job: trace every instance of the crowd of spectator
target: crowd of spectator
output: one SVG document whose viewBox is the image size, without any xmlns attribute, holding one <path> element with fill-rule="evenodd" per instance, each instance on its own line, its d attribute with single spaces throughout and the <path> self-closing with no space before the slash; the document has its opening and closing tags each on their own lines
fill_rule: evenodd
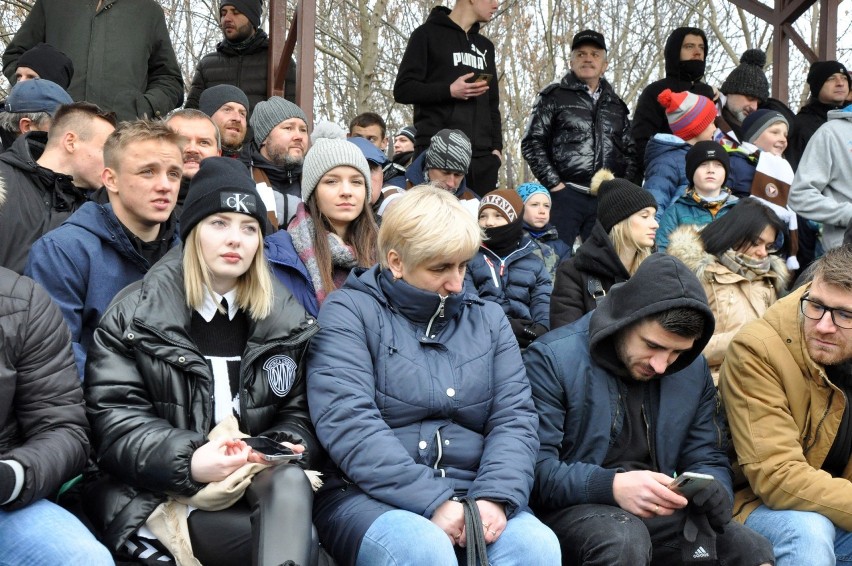
<svg viewBox="0 0 852 566">
<path fill-rule="evenodd" d="M 154 0 L 93 2 L 83 9 L 59 0 L 38 0 L 3 54 L 3 71 L 12 83 L 0 121 L 0 564 L 346 565 L 613 565 L 706 563 L 745 566 L 847 563 L 852 550 L 852 76 L 839 61 L 814 61 L 807 77 L 811 98 L 796 114 L 770 94 L 763 51 L 750 48 L 718 88 L 704 82 L 708 37 L 698 27 L 675 28 L 664 45 L 666 76 L 644 87 L 633 115 L 605 76 L 609 63 L 606 37 L 592 29 L 573 35 L 568 73 L 533 96 L 521 151 L 536 181 L 500 188 L 503 142 L 495 48 L 482 32 L 498 8 L 497 0 L 458 0 L 453 8 L 437 6 L 411 36 L 392 89 L 397 103 L 413 105 L 413 122 L 393 133 L 374 111 L 357 115 L 344 128 L 328 122 L 312 124 L 294 100 L 295 63 L 282 97 L 266 95 L 269 39 L 261 26 L 262 0 L 219 0 L 221 43 L 200 59 L 187 98 L 161 8 Z"/>
</svg>

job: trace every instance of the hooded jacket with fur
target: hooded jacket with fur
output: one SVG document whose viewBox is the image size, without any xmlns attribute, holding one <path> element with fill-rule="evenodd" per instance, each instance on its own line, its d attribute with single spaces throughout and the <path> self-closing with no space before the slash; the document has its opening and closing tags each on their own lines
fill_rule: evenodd
<svg viewBox="0 0 852 566">
<path fill-rule="evenodd" d="M 750 321 L 760 318 L 782 293 L 789 278 L 789 273 L 783 259 L 774 255 L 770 256 L 770 271 L 765 275 L 751 281 L 722 265 L 716 256 L 706 252 L 699 234 L 692 226 L 682 226 L 673 231 L 669 238 L 667 253 L 683 261 L 695 274 L 703 286 L 716 321 L 715 332 L 703 352 L 715 381 L 718 381 L 719 370 L 730 342 L 739 330 Z"/>
<path fill-rule="evenodd" d="M 541 446 L 536 467 L 536 479 L 533 498 L 539 509 L 558 509 L 577 504 L 615 504 L 612 486 L 617 469 L 602 466 L 612 442 L 619 436 L 626 418 L 620 404 L 624 379 L 630 379 L 617 353 L 619 333 L 648 317 L 676 307 L 688 307 L 701 313 L 705 321 L 703 331 L 690 349 L 680 354 L 664 373 L 650 381 L 647 422 L 651 464 L 654 470 L 670 476 L 688 471 L 710 474 L 731 494 L 731 472 L 726 453 L 726 426 L 719 407 L 716 390 L 701 352 L 713 334 L 713 318 L 700 284 L 688 268 L 679 261 L 663 254 L 652 254 L 629 282 L 613 286 L 596 310 L 572 324 L 553 331 L 535 341 L 525 352 L 524 358 L 540 420 L 538 432 Z"/>
</svg>

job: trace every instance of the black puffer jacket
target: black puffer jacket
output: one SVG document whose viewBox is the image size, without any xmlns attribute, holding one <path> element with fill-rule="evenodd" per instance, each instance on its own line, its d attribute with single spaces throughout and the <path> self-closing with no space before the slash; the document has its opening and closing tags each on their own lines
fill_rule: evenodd
<svg viewBox="0 0 852 566">
<path fill-rule="evenodd" d="M 636 178 L 636 154 L 630 134 L 629 109 L 603 77 L 600 81 L 601 95 L 596 103 L 588 93 L 585 84 L 570 71 L 559 83 L 553 83 L 541 91 L 535 103 L 521 146 L 523 155 L 537 179 L 546 187 L 551 188 L 564 181 L 588 186 L 594 173 L 604 167 L 612 170 L 616 177 Z"/>
<path fill-rule="evenodd" d="M 47 140 L 47 134 L 43 132 L 31 132 L 16 139 L 11 148 L 0 156 L 0 181 L 9 193 L 5 203 L 0 209 L 0 265 L 19 273 L 23 273 L 32 244 L 48 231 L 57 227 L 88 200 L 83 191 L 74 186 L 72 177 L 54 172 L 38 165 L 36 161 L 42 154 Z"/>
<path fill-rule="evenodd" d="M 247 95 L 250 105 L 249 114 L 257 103 L 267 99 L 269 38 L 264 30 L 257 30 L 249 44 L 238 50 L 224 40 L 218 43 L 215 51 L 204 55 L 198 63 L 186 101 L 185 108 L 198 108 L 200 96 L 205 89 L 222 84 L 230 84 L 238 87 Z M 295 103 L 296 77 L 296 62 L 291 58 L 285 82 L 285 98 Z"/>
<path fill-rule="evenodd" d="M 595 278 L 600 282 L 603 292 L 608 292 L 614 283 L 628 280 L 630 276 L 614 249 L 610 239 L 600 222 L 596 222 L 589 237 L 578 249 L 574 256 L 560 264 L 557 271 L 550 303 L 550 316 L 551 330 L 572 323 L 596 308 L 597 302 L 589 288 L 589 282 Z"/>
<path fill-rule="evenodd" d="M 89 452 L 88 429 L 83 403 L 83 396 L 71 349 L 70 334 L 58 309 L 44 290 L 30 279 L 0 267 L 0 392 L 0 460 L 13 460 L 21 464 L 25 471 L 23 488 L 16 499 L 2 507 L 3 511 L 12 511 L 54 494 L 64 482 L 81 472 Z"/>
<path fill-rule="evenodd" d="M 90 518 L 107 546 L 116 551 L 169 494 L 192 496 L 204 486 L 190 478 L 191 457 L 213 427 L 213 379 L 210 368 L 189 337 L 191 312 L 184 300 L 182 248 L 175 248 L 148 272 L 143 280 L 122 290 L 102 319 L 88 353 L 85 392 L 99 474 L 87 479 L 85 503 Z M 251 436 L 266 435 L 278 440 L 304 444 L 309 455 L 320 453 L 308 414 L 302 358 L 308 341 L 318 327 L 291 294 L 275 280 L 275 303 L 271 316 L 250 324 L 250 335 L 242 358 L 240 400 L 240 429 Z M 289 381 L 291 388 L 276 392 L 271 382 L 280 372 L 290 379 L 277 380 L 285 387 Z M 269 365 L 294 369 L 274 372 L 264 366 Z M 310 455 L 302 464 L 310 466 Z"/>
<path fill-rule="evenodd" d="M 644 163 L 646 145 L 649 139 L 658 133 L 672 133 L 664 109 L 656 99 L 663 90 L 670 89 L 674 92 L 690 92 L 701 95 L 713 100 L 715 95 L 712 87 L 700 81 L 703 77 L 691 77 L 681 68 L 680 61 L 681 46 L 686 35 L 700 35 L 705 41 L 705 61 L 710 49 L 703 31 L 693 28 L 678 28 L 672 32 L 667 40 L 664 52 L 666 77 L 652 83 L 643 90 L 638 99 L 634 114 L 631 131 L 636 147 L 640 169 Z"/>
</svg>

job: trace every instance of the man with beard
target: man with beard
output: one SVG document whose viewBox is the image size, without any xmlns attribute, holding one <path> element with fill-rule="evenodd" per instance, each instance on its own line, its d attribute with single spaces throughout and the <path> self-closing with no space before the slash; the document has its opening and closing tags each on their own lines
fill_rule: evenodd
<svg viewBox="0 0 852 566">
<path fill-rule="evenodd" d="M 216 51 L 204 55 L 198 63 L 187 97 L 186 108 L 200 108 L 200 98 L 204 91 L 216 85 L 229 84 L 240 88 L 247 96 L 250 103 L 245 105 L 250 114 L 256 105 L 267 98 L 269 43 L 269 37 L 260 26 L 262 11 L 262 0 L 222 0 L 219 4 L 219 21 L 223 36 L 223 40 L 217 44 Z M 296 64 L 291 57 L 285 82 L 285 97 L 294 102 L 296 89 Z"/>
<path fill-rule="evenodd" d="M 746 566 L 772 563 L 771 547 L 764 538 L 732 521 L 732 475 L 726 452 L 724 415 L 720 412 L 717 393 L 702 351 L 713 335 L 714 319 L 701 284 L 685 265 L 673 257 L 657 253 L 647 258 L 628 281 L 613 286 L 591 313 L 536 340 L 523 355 L 538 412 L 540 448 L 531 503 L 538 517 L 556 533 L 562 546 L 563 565 L 610 566 L 700 562 Z M 713 479 L 688 498 L 669 488 L 674 478 L 687 472 L 705 474 Z"/>
<path fill-rule="evenodd" d="M 182 151 L 183 161 L 183 172 L 175 210 L 175 215 L 179 217 L 182 210 L 183 203 L 189 188 L 190 181 L 199 170 L 201 161 L 209 157 L 221 155 L 221 144 L 219 131 L 212 119 L 200 110 L 190 109 L 183 109 L 172 112 L 164 123 L 184 139 L 184 143 Z"/>
<path fill-rule="evenodd" d="M 247 133 L 247 115 L 249 103 L 245 93 L 235 86 L 223 84 L 206 89 L 201 95 L 199 103 L 199 109 L 212 119 L 219 131 L 222 155 L 226 157 L 239 158 L 244 148 L 244 143 Z"/>
<path fill-rule="evenodd" d="M 631 127 L 631 134 L 636 144 L 637 163 L 640 176 L 644 169 L 645 150 L 649 139 L 659 133 L 672 133 L 664 110 L 657 101 L 658 96 L 666 89 L 676 92 L 688 91 L 715 100 L 714 88 L 702 82 L 705 71 L 705 63 L 708 46 L 706 35 L 701 29 L 689 27 L 682 27 L 674 30 L 667 39 L 664 51 L 666 77 L 652 83 L 643 90 L 638 100 Z"/>
<path fill-rule="evenodd" d="M 819 566 L 845 563 L 852 554 L 852 405 L 849 401 L 852 388 L 852 247 L 843 246 L 832 249 L 814 263 L 813 281 L 774 304 L 762 318 L 747 324 L 732 340 L 721 368 L 719 385 L 730 424 L 737 459 L 748 482 L 735 493 L 736 518 L 772 541 L 778 566 L 809 564 Z"/>
<path fill-rule="evenodd" d="M 295 215 L 297 206 L 301 199 L 301 180 L 303 159 L 308 149 L 309 139 L 307 117 L 299 107 L 282 97 L 273 96 L 257 105 L 250 119 L 250 124 L 254 133 L 254 137 L 249 157 L 246 161 L 256 182 L 270 186 L 276 192 L 276 215 L 279 226 L 285 227 Z"/>
<path fill-rule="evenodd" d="M 384 169 L 384 175 L 385 185 L 392 185 L 404 189 L 406 185 L 405 170 L 410 166 L 413 161 L 414 151 L 414 142 L 416 135 L 416 128 L 412 125 L 407 125 L 400 130 L 393 138 L 393 151 L 391 159 L 386 165 Z"/>
</svg>

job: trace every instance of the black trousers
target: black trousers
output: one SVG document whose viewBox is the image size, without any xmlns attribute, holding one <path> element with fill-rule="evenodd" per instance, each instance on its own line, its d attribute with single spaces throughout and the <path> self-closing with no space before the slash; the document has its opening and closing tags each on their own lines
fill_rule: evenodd
<svg viewBox="0 0 852 566">
<path fill-rule="evenodd" d="M 637 566 L 648 565 L 671 566 L 683 563 L 681 544 L 681 537 L 683 516 L 681 511 L 667 517 L 657 517 L 645 520 L 614 506 L 595 504 L 585 504 L 540 514 L 540 518 L 555 532 L 560 541 L 563 566 Z M 758 566 L 765 563 L 774 564 L 771 544 L 765 537 L 732 520 L 716 538 L 717 564 L 721 566 Z"/>
<path fill-rule="evenodd" d="M 573 249 L 575 239 L 579 235 L 584 242 L 589 236 L 597 218 L 597 197 L 586 195 L 566 187 L 566 188 L 551 194 L 552 203 L 551 216 L 551 222 L 556 228 L 560 239 Z"/>
<path fill-rule="evenodd" d="M 188 524 L 194 554 L 204 566 L 228 566 L 236 564 L 251 564 L 255 566 L 277 566 L 289 560 L 300 566 L 309 566 L 316 563 L 318 551 L 317 538 L 311 522 L 313 492 L 304 471 L 299 466 L 283 464 L 263 471 L 256 475 L 242 499 L 230 508 L 213 512 L 195 510 L 189 515 Z"/>
</svg>

